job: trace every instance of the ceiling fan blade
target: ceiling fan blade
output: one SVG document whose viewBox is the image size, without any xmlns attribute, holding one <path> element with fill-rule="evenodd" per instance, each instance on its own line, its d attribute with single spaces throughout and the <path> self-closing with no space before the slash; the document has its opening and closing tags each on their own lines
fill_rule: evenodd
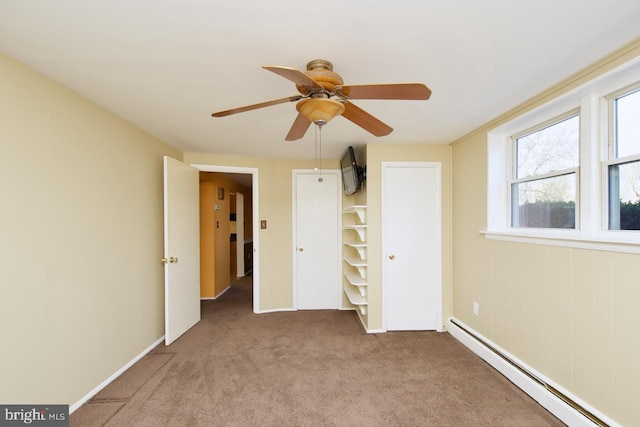
<svg viewBox="0 0 640 427">
<path fill-rule="evenodd" d="M 303 137 L 311 124 L 311 121 L 305 116 L 301 114 L 298 114 L 290 130 L 285 139 L 287 141 L 292 141 L 297 140 Z"/>
<path fill-rule="evenodd" d="M 337 96 L 347 99 L 376 99 L 399 100 L 427 100 L 431 95 L 431 90 L 425 85 L 421 83 L 397 83 L 395 84 L 378 84 L 356 85 L 348 85 L 336 86 L 334 90 Z"/>
<path fill-rule="evenodd" d="M 376 136 L 384 136 L 389 134 L 394 130 L 392 128 L 370 114 L 350 102 L 343 102 L 345 106 L 345 110 L 342 114 L 342 116 Z"/>
<path fill-rule="evenodd" d="M 259 103 L 231 109 L 223 111 L 212 113 L 212 117 L 222 117 L 234 114 L 252 110 L 266 107 L 283 103 L 288 102 L 292 102 L 297 101 L 303 98 L 302 96 L 296 95 L 283 98 L 267 101 Z"/>
<path fill-rule="evenodd" d="M 263 68 L 273 72 L 293 82 L 297 85 L 302 87 L 323 90 L 322 86 L 303 72 L 297 69 L 289 67 L 277 66 L 270 66 L 266 65 L 261 68 Z"/>
</svg>

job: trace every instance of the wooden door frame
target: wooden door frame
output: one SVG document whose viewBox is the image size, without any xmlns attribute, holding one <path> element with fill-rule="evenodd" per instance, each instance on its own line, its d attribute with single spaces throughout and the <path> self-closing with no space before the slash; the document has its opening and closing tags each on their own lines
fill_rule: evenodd
<svg viewBox="0 0 640 427">
<path fill-rule="evenodd" d="M 384 259 L 387 253 L 386 230 L 387 213 L 386 210 L 386 176 L 388 168 L 397 167 L 415 167 L 434 168 L 436 173 L 436 192 L 440 196 L 436 198 L 436 217 L 439 225 L 437 242 L 439 247 L 436 277 L 439 285 L 436 290 L 437 296 L 437 304 L 436 313 L 438 321 L 436 331 L 443 332 L 442 305 L 443 284 L 442 265 L 442 166 L 441 162 L 414 162 L 392 161 L 386 162 L 382 161 L 381 167 L 381 255 L 382 264 L 381 272 L 382 294 L 382 325 L 384 330 L 387 331 L 387 315 L 386 311 L 388 290 L 387 287 L 389 285 L 385 279 L 387 272 L 387 264 Z M 416 189 L 421 188 L 416 185 Z"/>
<path fill-rule="evenodd" d="M 307 174 L 318 175 L 320 172 L 310 169 L 293 169 L 292 172 L 292 264 L 292 293 L 293 299 L 292 310 L 298 310 L 297 273 L 297 215 L 296 211 L 297 203 L 297 176 Z M 337 227 L 338 238 L 336 251 L 338 255 L 336 261 L 338 267 L 337 271 L 338 275 L 337 279 L 338 287 L 337 291 L 338 309 L 343 309 L 343 299 L 341 298 L 342 288 L 341 284 L 342 272 L 341 252 L 342 242 L 342 217 L 341 213 L 342 209 L 341 176 L 341 171 L 335 169 L 327 170 L 323 169 L 321 173 L 328 175 L 336 175 L 337 179 L 337 200 L 338 212 L 336 212 L 338 222 Z"/>
<path fill-rule="evenodd" d="M 253 269 L 252 273 L 253 279 L 253 313 L 260 313 L 260 291 L 259 244 L 259 209 L 258 168 L 240 167 L 202 164 L 191 164 L 191 166 L 202 172 L 231 173 L 247 174 L 252 175 L 252 208 L 253 250 Z"/>
</svg>

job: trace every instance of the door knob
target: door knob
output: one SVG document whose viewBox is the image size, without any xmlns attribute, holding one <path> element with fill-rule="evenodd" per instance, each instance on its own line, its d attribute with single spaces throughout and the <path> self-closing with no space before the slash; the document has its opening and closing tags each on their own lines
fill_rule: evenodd
<svg viewBox="0 0 640 427">
<path fill-rule="evenodd" d="M 395 259 L 395 255 L 393 254 L 392 254 L 387 257 L 391 260 L 394 260 Z"/>
<path fill-rule="evenodd" d="M 178 258 L 176 257 L 170 257 L 169 259 L 169 263 L 176 263 L 178 262 Z"/>
<path fill-rule="evenodd" d="M 304 248 L 303 247 L 299 247 L 298 250 L 299 252 L 303 252 L 304 250 Z"/>
</svg>

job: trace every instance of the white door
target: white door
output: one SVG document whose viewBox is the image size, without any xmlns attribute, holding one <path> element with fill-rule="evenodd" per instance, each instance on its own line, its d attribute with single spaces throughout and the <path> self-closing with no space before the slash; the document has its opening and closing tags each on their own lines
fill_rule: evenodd
<svg viewBox="0 0 640 427">
<path fill-rule="evenodd" d="M 164 156 L 164 237 L 165 307 L 165 344 L 169 345 L 200 320 L 199 229 L 199 170 L 172 158 Z"/>
<path fill-rule="evenodd" d="M 322 171 L 323 174 L 298 171 L 294 171 L 294 251 L 294 286 L 296 297 L 296 308 L 301 309 L 338 309 L 340 293 L 339 252 L 339 216 L 341 190 L 338 171 Z"/>
<path fill-rule="evenodd" d="M 382 169 L 383 279 L 384 317 L 387 330 L 441 330 L 441 236 L 440 163 L 383 162 Z"/>
</svg>

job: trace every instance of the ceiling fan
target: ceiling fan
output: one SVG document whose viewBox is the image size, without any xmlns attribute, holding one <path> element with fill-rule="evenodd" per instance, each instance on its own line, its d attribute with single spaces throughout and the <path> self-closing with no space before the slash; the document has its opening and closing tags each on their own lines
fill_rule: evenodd
<svg viewBox="0 0 640 427">
<path fill-rule="evenodd" d="M 311 124 L 314 123 L 320 127 L 324 125 L 335 116 L 340 115 L 376 136 L 385 136 L 392 132 L 392 128 L 349 101 L 355 99 L 408 100 L 428 100 L 431 94 L 430 88 L 421 83 L 408 83 L 345 85 L 340 75 L 333 71 L 332 63 L 323 59 L 317 59 L 308 62 L 306 73 L 290 67 L 264 65 L 263 68 L 279 75 L 295 83 L 297 89 L 300 94 L 213 113 L 211 117 L 221 117 L 252 110 L 271 106 L 287 102 L 297 102 L 296 107 L 298 114 L 285 140 L 290 141 L 302 138 Z M 337 96 L 337 100 L 331 99 Z"/>
</svg>

